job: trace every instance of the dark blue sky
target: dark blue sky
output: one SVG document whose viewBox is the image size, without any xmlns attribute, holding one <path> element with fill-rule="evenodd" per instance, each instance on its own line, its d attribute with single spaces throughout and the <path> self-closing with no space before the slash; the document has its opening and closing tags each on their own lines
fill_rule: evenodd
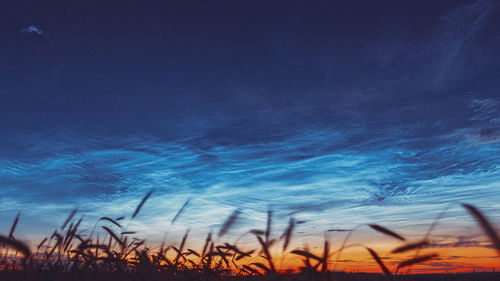
<svg viewBox="0 0 500 281">
<path fill-rule="evenodd" d="M 148 235 L 157 235 L 185 200 L 192 197 L 190 213 L 180 223 L 213 229 L 236 207 L 248 218 L 247 225 L 261 223 L 269 206 L 282 218 L 292 214 L 319 226 L 312 232 L 334 227 L 349 228 L 358 223 L 386 220 L 388 224 L 412 218 L 427 222 L 448 203 L 469 202 L 498 211 L 500 180 L 500 78 L 500 20 L 497 3 L 485 1 L 275 1 L 91 1 L 68 2 L 62 1 L 5 1 L 0 4 L 0 183 L 0 214 L 7 219 L 20 209 L 31 225 L 50 231 L 76 205 L 86 217 L 125 215 L 131 213 L 143 194 L 155 187 L 154 208 L 145 206 L 141 227 Z M 457 206 L 455 218 L 465 220 Z M 10 219 L 1 220 L 2 227 L 10 224 Z"/>
</svg>

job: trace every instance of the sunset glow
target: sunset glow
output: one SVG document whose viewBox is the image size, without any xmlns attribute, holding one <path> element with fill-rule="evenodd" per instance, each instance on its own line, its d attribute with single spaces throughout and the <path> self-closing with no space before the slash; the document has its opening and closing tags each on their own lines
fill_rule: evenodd
<svg viewBox="0 0 500 281">
<path fill-rule="evenodd" d="M 58 1 L 11 1 L 0 4 L 2 40 L 0 56 L 0 225 L 0 254 L 18 259 L 25 243 L 31 251 L 75 260 L 117 254 L 116 260 L 134 269 L 155 259 L 151 251 L 168 248 L 172 263 L 163 261 L 176 275 L 181 262 L 203 272 L 221 269 L 231 253 L 230 271 L 252 273 L 244 264 L 263 273 L 298 272 L 305 266 L 301 250 L 321 258 L 325 241 L 329 244 L 328 258 L 306 266 L 309 271 L 382 272 L 387 278 L 400 273 L 436 273 L 496 271 L 499 264 L 500 184 L 500 29 L 499 4 L 491 1 L 294 1 L 78 1 L 73 3 Z M 214 245 L 210 254 L 197 256 L 191 251 L 202 251 L 209 232 Z M 394 254 L 393 248 L 424 241 L 422 245 Z M 240 249 L 252 253 L 236 260 Z M 226 244 L 237 246 L 238 250 L 222 248 Z M 348 235 L 341 256 L 336 255 Z M 185 255 L 200 263 L 189 263 Z M 46 244 L 36 249 L 46 236 Z"/>
</svg>

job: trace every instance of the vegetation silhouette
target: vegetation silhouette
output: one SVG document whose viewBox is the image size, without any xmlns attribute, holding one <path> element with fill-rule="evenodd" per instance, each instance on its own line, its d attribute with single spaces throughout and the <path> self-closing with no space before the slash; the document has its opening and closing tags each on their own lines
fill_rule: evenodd
<svg viewBox="0 0 500 281">
<path fill-rule="evenodd" d="M 400 269 L 429 261 L 438 257 L 437 253 L 420 255 L 418 250 L 432 246 L 428 239 L 430 230 L 422 241 L 407 242 L 406 238 L 392 230 L 376 224 L 361 225 L 349 231 L 340 248 L 330 252 L 330 244 L 326 238 L 320 255 L 313 253 L 306 247 L 287 252 L 296 223 L 294 219 L 290 218 L 288 225 L 279 238 L 273 239 L 271 234 L 272 220 L 272 211 L 268 210 L 266 230 L 253 229 L 248 232 L 255 236 L 260 248 L 248 251 L 241 250 L 237 245 L 219 241 L 235 224 L 241 213 L 237 208 L 225 221 L 214 240 L 209 232 L 201 251 L 185 247 L 189 232 L 186 232 L 178 246 L 165 246 L 164 240 L 159 249 L 154 251 L 146 245 L 145 240 L 132 236 L 136 233 L 127 229 L 121 222 L 125 217 L 116 218 L 102 217 L 97 221 L 89 236 L 79 229 L 82 219 L 73 220 L 78 211 L 74 209 L 59 229 L 54 231 L 52 235 L 43 239 L 33 253 L 29 246 L 15 238 L 14 233 L 21 215 L 18 213 L 7 236 L 0 235 L 0 245 L 4 250 L 3 257 L 0 261 L 0 280 L 91 280 L 95 281 L 100 280 L 323 280 L 327 281 L 344 280 L 470 280 L 500 280 L 500 275 L 493 272 L 462 274 L 403 274 Z M 384 263 L 382 257 L 373 249 L 361 244 L 347 244 L 351 234 L 362 226 L 367 226 L 372 230 L 404 243 L 391 251 L 394 255 L 416 250 L 413 258 L 399 262 L 395 271 L 391 271 Z M 342 251 L 354 247 L 364 247 L 381 270 L 382 274 L 354 273 L 339 272 L 331 269 L 336 267 Z M 500 239 L 493 226 L 479 209 L 469 204 L 461 204 L 472 215 L 500 255 Z M 276 260 L 272 255 L 271 247 L 281 242 L 282 264 L 285 254 L 291 254 L 301 258 L 304 265 L 296 272 L 291 273 L 276 268 Z M 150 190 L 141 201 L 130 218 L 128 225 L 138 215 L 141 209 L 152 194 L 154 190 Z M 189 203 L 190 198 L 181 208 L 172 221 L 172 223 L 182 214 Z M 110 224 L 100 226 L 106 236 L 102 237 L 95 230 L 100 223 Z M 442 213 L 432 225 L 431 230 L 442 216 Z M 256 257 L 263 261 L 255 261 Z M 331 258 L 336 255 L 335 261 Z"/>
</svg>

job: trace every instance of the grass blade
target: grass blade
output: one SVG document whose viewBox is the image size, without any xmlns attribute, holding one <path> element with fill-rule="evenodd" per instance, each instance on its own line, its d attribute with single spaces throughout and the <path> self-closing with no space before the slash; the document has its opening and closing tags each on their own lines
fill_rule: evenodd
<svg viewBox="0 0 500 281">
<path fill-rule="evenodd" d="M 252 255 L 255 251 L 256 250 L 251 250 L 251 251 L 239 254 L 236 258 L 235 260 L 237 261 L 243 258 L 247 257 L 251 257 L 251 253 Z"/>
<path fill-rule="evenodd" d="M 373 224 L 369 224 L 370 227 L 376 231 L 382 233 L 400 240 L 404 241 L 407 240 L 400 235 L 386 228 L 379 225 Z"/>
<path fill-rule="evenodd" d="M 187 249 L 187 250 L 189 253 L 194 255 L 198 257 L 201 257 L 200 254 L 195 251 L 191 249 Z"/>
<path fill-rule="evenodd" d="M 288 227 L 287 228 L 281 236 L 280 239 L 285 239 L 283 246 L 282 251 L 285 252 L 288 246 L 291 239 L 295 222 L 293 218 L 290 218 Z"/>
<path fill-rule="evenodd" d="M 438 256 L 438 254 L 433 253 L 435 254 L 431 254 L 414 258 L 401 262 L 398 266 L 398 270 L 403 267 L 409 266 L 412 265 L 430 260 Z"/>
<path fill-rule="evenodd" d="M 200 256 L 204 257 L 208 248 L 209 245 L 212 239 L 211 237 L 212 237 L 211 231 L 207 236 L 206 241 L 205 239 L 205 243 L 202 250 L 202 255 Z"/>
<path fill-rule="evenodd" d="M 121 228 L 121 225 L 119 223 L 112 219 L 108 217 L 101 217 L 99 220 L 99 221 L 103 220 L 108 221 L 112 223 L 120 228 Z"/>
<path fill-rule="evenodd" d="M 2 235 L 0 235 L 0 242 L 4 244 L 8 245 L 20 251 L 24 256 L 24 260 L 31 256 L 31 252 L 28 246 L 25 244 L 19 241 L 11 239 Z"/>
<path fill-rule="evenodd" d="M 179 247 L 179 251 L 182 252 L 184 248 L 189 232 L 189 230 L 188 230 L 183 237 L 181 243 Z"/>
<path fill-rule="evenodd" d="M 40 249 L 42 246 L 48 239 L 46 236 L 39 244 L 37 247 L 37 249 Z"/>
<path fill-rule="evenodd" d="M 276 271 L 275 268 L 271 255 L 269 249 L 269 245 L 264 241 L 263 240 L 260 236 L 257 236 L 257 238 L 262 247 L 262 249 L 269 264 L 271 270 L 274 272 Z"/>
<path fill-rule="evenodd" d="M 228 218 L 223 225 L 218 234 L 218 237 L 220 237 L 224 235 L 233 225 L 236 221 L 238 217 L 241 212 L 240 210 L 235 210 Z"/>
<path fill-rule="evenodd" d="M 9 234 L 9 239 L 14 239 L 13 234 L 14 232 L 20 217 L 20 213 L 18 213 L 14 221 L 10 231 Z"/>
<path fill-rule="evenodd" d="M 243 269 L 244 268 L 249 271 L 249 272 L 254 274 L 257 275 L 261 275 L 261 273 L 255 269 L 254 269 L 247 265 L 243 265 Z"/>
<path fill-rule="evenodd" d="M 250 234 L 251 233 L 257 236 L 262 235 L 264 235 L 264 231 L 255 229 L 251 229 L 253 230 L 250 230 Z"/>
<path fill-rule="evenodd" d="M 370 248 L 366 248 L 369 252 L 373 258 L 377 263 L 380 267 L 386 276 L 389 280 L 393 280 L 392 274 L 384 264 L 376 252 Z"/>
<path fill-rule="evenodd" d="M 65 230 L 64 229 L 68 223 L 69 223 L 76 213 L 77 213 L 78 209 L 76 209 L 76 208 L 72 210 L 70 214 L 61 227 L 61 230 Z"/>
<path fill-rule="evenodd" d="M 108 232 L 123 248 L 124 244 L 123 243 L 120 239 L 112 230 L 105 226 L 102 226 L 102 228 Z"/>
<path fill-rule="evenodd" d="M 492 225 L 480 211 L 475 207 L 471 205 L 467 204 L 462 204 L 463 207 L 476 219 L 483 230 L 487 235 L 493 244 L 499 255 L 500 255 L 500 239 L 498 235 L 494 229 Z"/>
<path fill-rule="evenodd" d="M 170 223 L 171 224 L 172 224 L 180 217 L 187 207 L 190 202 L 191 198 L 189 198 L 183 205 L 176 214 Z"/>
<path fill-rule="evenodd" d="M 269 242 L 269 238 L 271 231 L 272 215 L 272 211 L 270 210 L 268 210 L 267 223 L 266 223 L 265 240 L 267 242 Z"/>
<path fill-rule="evenodd" d="M 327 241 L 325 237 L 324 246 L 324 248 L 322 260 L 321 259 L 322 267 L 322 272 L 326 272 L 328 268 L 328 262 L 329 250 L 329 246 L 328 239 Z"/>
<path fill-rule="evenodd" d="M 251 263 L 251 265 L 254 265 L 264 270 L 265 270 L 266 273 L 268 273 L 272 272 L 272 270 L 268 268 L 268 267 L 261 263 Z"/>
<path fill-rule="evenodd" d="M 406 244 L 402 246 L 396 248 L 391 251 L 391 253 L 402 253 L 415 249 L 419 249 L 421 248 L 429 245 L 429 242 L 427 241 L 421 241 L 419 242 Z"/>
<path fill-rule="evenodd" d="M 150 190 L 142 200 L 140 203 L 137 207 L 132 216 L 132 219 L 134 219 L 137 215 L 146 201 L 151 195 L 153 193 L 154 189 L 153 189 L 151 190 Z"/>
<path fill-rule="evenodd" d="M 291 253 L 297 255 L 304 256 L 302 257 L 318 260 L 316 261 L 320 261 L 323 260 L 319 257 L 313 254 L 308 252 L 309 251 L 299 250 L 294 250 L 289 253 Z"/>
</svg>

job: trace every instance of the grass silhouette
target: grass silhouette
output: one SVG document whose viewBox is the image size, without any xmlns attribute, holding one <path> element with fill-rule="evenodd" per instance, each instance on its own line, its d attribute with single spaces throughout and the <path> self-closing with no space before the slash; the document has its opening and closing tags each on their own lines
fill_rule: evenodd
<svg viewBox="0 0 500 281">
<path fill-rule="evenodd" d="M 16 217 L 7 237 L 0 235 L 0 246 L 6 249 L 0 259 L 0 280 L 43 280 L 47 281 L 72 280 L 236 280 L 409 280 L 473 280 L 500 280 L 500 275 L 493 273 L 455 274 L 451 275 L 437 274 L 415 275 L 401 274 L 400 269 L 429 261 L 437 257 L 437 253 L 419 255 L 419 250 L 432 244 L 427 240 L 429 232 L 422 241 L 410 243 L 401 235 L 385 227 L 375 224 L 366 225 L 372 230 L 404 243 L 390 252 L 394 254 L 405 253 L 416 250 L 414 257 L 400 262 L 394 272 L 390 271 L 378 253 L 373 249 L 361 244 L 346 244 L 354 229 L 350 231 L 339 249 L 330 252 L 330 245 L 326 238 L 320 255 L 313 253 L 306 248 L 287 251 L 296 221 L 291 217 L 287 227 L 279 239 L 271 239 L 272 211 L 268 211 L 266 230 L 253 229 L 249 231 L 254 235 L 261 249 L 244 251 L 236 245 L 219 241 L 234 225 L 241 212 L 237 209 L 226 220 L 219 231 L 215 240 L 209 232 L 201 251 L 185 247 L 190 232 L 186 232 L 178 246 L 172 245 L 166 246 L 165 241 L 154 251 L 146 245 L 145 240 L 134 237 L 134 232 L 123 226 L 124 217 L 117 218 L 101 217 L 96 223 L 90 234 L 86 235 L 79 229 L 82 219 L 73 220 L 78 210 L 74 209 L 59 229 L 55 230 L 51 236 L 43 239 L 33 251 L 24 243 L 16 239 L 14 233 L 19 221 L 19 213 Z M 331 261 L 336 268 L 342 250 L 354 247 L 364 247 L 381 270 L 382 274 L 332 272 Z M 276 266 L 276 260 L 271 254 L 271 247 L 282 242 L 282 257 L 287 253 L 300 257 L 304 263 L 300 271 L 292 274 L 280 271 Z M 464 208 L 473 216 L 500 255 L 500 240 L 492 225 L 481 211 L 472 205 L 463 204 Z M 153 192 L 149 191 L 141 201 L 128 222 L 128 225 L 134 219 Z M 100 222 L 108 222 L 110 226 L 100 225 L 106 236 L 100 237 L 96 230 Z M 173 221 L 185 210 L 188 200 L 177 213 Z M 264 262 L 255 262 L 255 257 L 259 257 Z"/>
</svg>

